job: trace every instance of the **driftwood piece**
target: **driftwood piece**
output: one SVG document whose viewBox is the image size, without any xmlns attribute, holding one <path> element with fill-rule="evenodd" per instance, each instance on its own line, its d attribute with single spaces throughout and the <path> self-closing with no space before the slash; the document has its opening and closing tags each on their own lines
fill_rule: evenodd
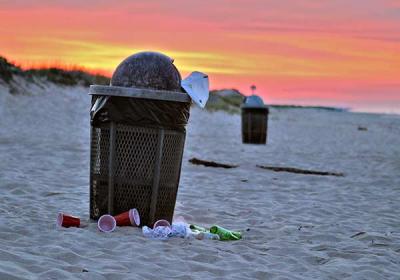
<svg viewBox="0 0 400 280">
<path fill-rule="evenodd" d="M 366 233 L 367 232 L 359 232 L 351 236 L 350 237 L 350 238 L 354 238 L 362 235 Z"/>
<path fill-rule="evenodd" d="M 308 170 L 295 168 L 289 167 L 283 167 L 267 166 L 257 165 L 257 167 L 264 169 L 271 170 L 277 172 L 287 172 L 300 174 L 311 175 L 331 176 L 335 176 L 342 177 L 345 175 L 342 173 L 328 172 L 318 171 Z"/>
<path fill-rule="evenodd" d="M 238 165 L 234 165 L 218 163 L 213 161 L 208 161 L 195 158 L 193 158 L 188 161 L 191 163 L 197 165 L 203 165 L 207 167 L 225 168 L 234 168 L 238 167 Z"/>
</svg>

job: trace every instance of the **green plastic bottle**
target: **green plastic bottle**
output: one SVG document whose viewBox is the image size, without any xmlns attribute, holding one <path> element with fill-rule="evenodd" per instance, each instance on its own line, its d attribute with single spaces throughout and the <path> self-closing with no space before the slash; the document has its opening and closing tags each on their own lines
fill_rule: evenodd
<svg viewBox="0 0 400 280">
<path fill-rule="evenodd" d="M 222 227 L 215 225 L 213 225 L 210 229 L 210 231 L 211 233 L 219 235 L 221 241 L 235 240 L 239 240 L 243 237 L 242 236 L 240 232 L 231 231 Z"/>
<path fill-rule="evenodd" d="M 208 232 L 209 231 L 205 228 L 194 224 L 190 224 L 190 226 L 189 226 L 192 231 L 204 232 Z"/>
</svg>

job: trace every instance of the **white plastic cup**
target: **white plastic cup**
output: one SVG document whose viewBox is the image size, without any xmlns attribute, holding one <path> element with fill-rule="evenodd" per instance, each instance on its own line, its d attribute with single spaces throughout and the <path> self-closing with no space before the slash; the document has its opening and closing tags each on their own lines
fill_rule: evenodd
<svg viewBox="0 0 400 280">
<path fill-rule="evenodd" d="M 110 215 L 104 215 L 99 218 L 98 223 L 97 225 L 99 230 L 103 232 L 111 232 L 115 230 L 116 226 L 116 221 L 114 217 Z"/>
<path fill-rule="evenodd" d="M 160 226 L 167 227 L 171 228 L 171 224 L 166 220 L 159 220 L 155 222 L 153 226 L 153 229 L 155 229 L 155 228 Z"/>
<path fill-rule="evenodd" d="M 135 208 L 134 208 L 129 211 L 129 217 L 132 224 L 133 225 L 135 224 L 136 226 L 140 226 L 141 222 L 140 216 L 138 210 Z"/>
</svg>

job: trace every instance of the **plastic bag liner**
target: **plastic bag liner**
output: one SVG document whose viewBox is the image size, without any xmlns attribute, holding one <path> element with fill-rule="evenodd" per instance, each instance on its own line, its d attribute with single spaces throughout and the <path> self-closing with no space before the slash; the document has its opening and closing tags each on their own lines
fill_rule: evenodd
<svg viewBox="0 0 400 280">
<path fill-rule="evenodd" d="M 127 97 L 100 95 L 93 93 L 91 116 L 91 122 L 93 126 L 100 126 L 104 123 L 113 122 L 130 125 L 171 129 L 178 130 L 184 130 L 189 118 L 191 102 L 182 102 L 163 100 Z"/>
</svg>

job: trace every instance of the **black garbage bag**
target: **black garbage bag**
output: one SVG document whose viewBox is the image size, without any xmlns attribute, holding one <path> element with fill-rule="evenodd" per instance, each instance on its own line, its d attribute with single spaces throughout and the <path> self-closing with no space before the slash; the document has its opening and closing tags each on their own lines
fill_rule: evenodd
<svg viewBox="0 0 400 280">
<path fill-rule="evenodd" d="M 103 123 L 113 122 L 130 125 L 162 128 L 180 130 L 184 130 L 189 118 L 190 113 L 190 103 L 184 102 L 178 102 L 138 98 L 107 96 L 93 96 L 92 102 L 91 119 L 92 126 L 99 126 Z"/>
</svg>

